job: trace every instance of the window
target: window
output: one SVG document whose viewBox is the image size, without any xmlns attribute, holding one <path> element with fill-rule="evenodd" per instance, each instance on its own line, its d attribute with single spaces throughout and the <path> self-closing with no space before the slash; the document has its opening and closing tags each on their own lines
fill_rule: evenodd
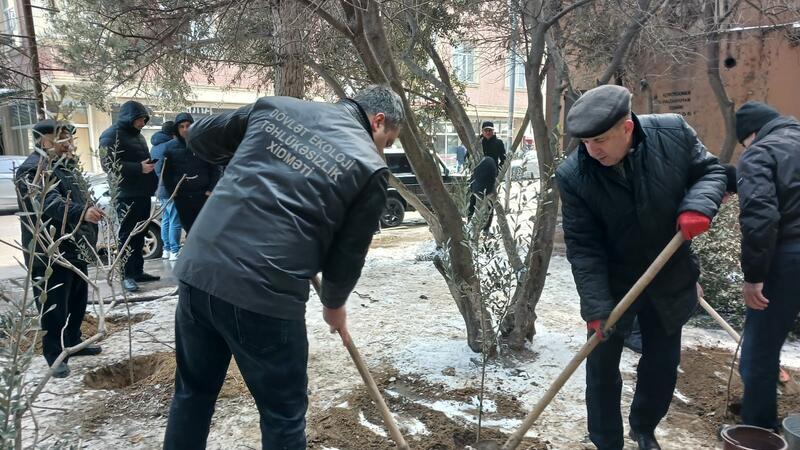
<svg viewBox="0 0 800 450">
<path fill-rule="evenodd" d="M 442 121 L 435 124 L 433 137 L 435 151 L 446 166 L 451 169 L 455 169 L 457 165 L 456 154 L 456 148 L 461 143 L 452 123 L 446 121 Z"/>
<path fill-rule="evenodd" d="M 0 28 L 4 33 L 12 35 L 19 35 L 19 20 L 16 13 L 13 1 L 6 0 L 2 0 L 2 10 L 3 8 L 2 25 Z M 21 45 L 21 40 L 17 37 L 11 37 L 9 40 L 12 45 L 19 46 Z"/>
<path fill-rule="evenodd" d="M 522 90 L 526 90 L 525 70 L 524 59 L 518 54 L 515 54 L 514 75 L 514 79 L 515 89 Z M 507 60 L 506 75 L 506 87 L 511 86 L 511 80 L 512 60 L 510 56 Z"/>
<path fill-rule="evenodd" d="M 457 79 L 463 82 L 470 83 L 474 83 L 475 81 L 474 65 L 475 53 L 474 47 L 470 44 L 462 43 L 453 48 L 453 64 L 454 73 Z"/>
</svg>

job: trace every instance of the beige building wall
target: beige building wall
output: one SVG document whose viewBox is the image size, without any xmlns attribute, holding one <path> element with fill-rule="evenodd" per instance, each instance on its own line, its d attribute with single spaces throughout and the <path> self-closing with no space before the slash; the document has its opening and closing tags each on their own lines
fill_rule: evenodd
<svg viewBox="0 0 800 450">
<path fill-rule="evenodd" d="M 784 114 L 800 118 L 800 46 L 798 41 L 790 41 L 786 34 L 793 32 L 800 38 L 800 25 L 779 28 L 754 28 L 726 33 L 722 41 L 720 58 L 733 67 L 722 69 L 721 75 L 729 97 L 735 104 L 737 108 L 747 101 L 756 100 L 770 104 Z M 681 113 L 695 129 L 706 146 L 714 153 L 718 153 L 724 140 L 723 121 L 717 102 L 708 82 L 704 61 L 700 56 L 688 64 L 663 74 L 659 73 L 659 65 L 655 64 L 652 71 L 645 75 L 649 89 L 643 89 L 641 85 L 631 87 L 634 94 L 634 110 L 638 113 Z M 738 145 L 733 160 L 744 150 Z"/>
</svg>

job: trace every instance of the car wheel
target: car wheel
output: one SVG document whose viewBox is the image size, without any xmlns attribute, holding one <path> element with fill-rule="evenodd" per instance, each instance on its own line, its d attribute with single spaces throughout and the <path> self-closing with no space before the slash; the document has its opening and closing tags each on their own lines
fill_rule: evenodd
<svg viewBox="0 0 800 450">
<path fill-rule="evenodd" d="M 385 208 L 380 218 L 381 225 L 385 228 L 389 228 L 399 226 L 403 221 L 405 208 L 402 202 L 397 197 L 388 197 Z"/>
<path fill-rule="evenodd" d="M 163 243 L 161 239 L 160 227 L 152 223 L 148 228 L 145 235 L 145 241 L 143 249 L 143 258 L 146 260 L 160 258 L 162 255 L 163 247 Z"/>
</svg>

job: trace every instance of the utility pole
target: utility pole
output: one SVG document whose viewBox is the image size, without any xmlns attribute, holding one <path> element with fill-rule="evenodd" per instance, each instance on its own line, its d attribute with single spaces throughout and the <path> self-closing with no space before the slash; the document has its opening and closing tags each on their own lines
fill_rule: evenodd
<svg viewBox="0 0 800 450">
<path fill-rule="evenodd" d="M 45 119 L 45 106 L 42 85 L 37 43 L 32 10 L 31 0 L 21 0 L 23 21 L 25 28 L 25 34 L 27 41 L 26 47 L 30 61 L 33 84 L 34 95 L 36 99 L 37 107 L 37 117 L 39 121 Z"/>
<path fill-rule="evenodd" d="M 508 5 L 511 28 L 510 49 L 509 53 L 510 57 L 509 68 L 510 72 L 509 77 L 509 104 L 508 127 L 508 133 L 506 143 L 507 155 L 509 156 L 505 163 L 511 166 L 512 158 L 511 149 L 512 149 L 514 137 L 513 130 L 516 87 L 516 62 L 517 58 L 516 45 L 517 21 L 513 4 L 513 0 L 508 0 Z M 509 209 L 512 171 L 510 167 L 506 168 L 505 189 L 505 207 Z"/>
</svg>

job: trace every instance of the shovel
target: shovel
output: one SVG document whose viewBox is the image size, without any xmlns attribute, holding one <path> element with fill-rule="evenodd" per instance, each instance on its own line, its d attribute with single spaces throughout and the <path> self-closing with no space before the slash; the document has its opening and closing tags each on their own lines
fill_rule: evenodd
<svg viewBox="0 0 800 450">
<path fill-rule="evenodd" d="M 350 339 L 345 341 L 344 343 L 364 382 L 367 387 L 370 397 L 377 406 L 384 423 L 388 429 L 392 439 L 400 450 L 409 450 L 410 448 L 403 437 L 376 384 L 351 337 Z M 322 285 L 318 276 L 315 276 L 311 280 L 311 284 L 319 296 Z"/>
<path fill-rule="evenodd" d="M 477 444 L 477 450 L 513 450 L 519 445 L 527 432 L 583 361 L 601 341 L 596 332 L 587 341 L 553 383 L 543 397 L 526 417 L 521 425 L 508 439 L 501 448 L 496 441 L 482 441 Z M 669 243 L 661 252 L 649 267 L 612 311 L 605 323 L 603 333 L 607 333 L 617 322 L 623 314 L 633 303 L 683 243 L 684 239 L 682 234 L 679 230 Z"/>
</svg>

